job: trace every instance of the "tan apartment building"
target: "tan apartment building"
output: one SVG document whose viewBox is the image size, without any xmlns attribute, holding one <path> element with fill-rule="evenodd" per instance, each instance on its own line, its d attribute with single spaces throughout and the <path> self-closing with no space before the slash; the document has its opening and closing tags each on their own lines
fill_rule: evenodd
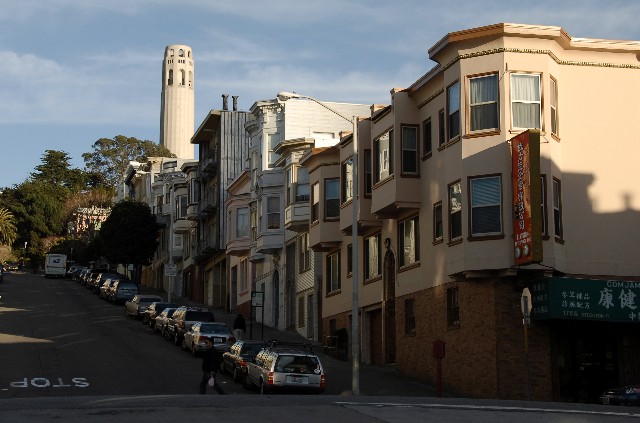
<svg viewBox="0 0 640 423">
<path fill-rule="evenodd" d="M 441 379 L 444 390 L 473 397 L 594 402 L 605 388 L 640 380 L 640 263 L 635 250 L 640 243 L 640 188 L 631 172 L 640 154 L 640 144 L 633 123 L 640 114 L 640 42 L 573 38 L 560 27 L 511 24 L 500 24 L 448 33 L 428 51 L 436 65 L 407 88 L 391 90 L 391 105 L 373 109 L 370 118 L 359 121 L 357 181 L 359 255 L 357 264 L 350 261 L 353 194 L 348 192 L 354 173 L 348 164 L 354 148 L 348 135 L 337 147 L 309 151 L 300 162 L 309 169 L 311 188 L 310 246 L 323 253 L 322 304 L 322 334 L 346 331 L 351 336 L 353 266 L 358 266 L 360 341 L 361 361 L 373 364 L 394 364 L 408 374 L 436 383 L 439 354 L 441 358 Z M 526 355 L 521 298 L 526 287 L 532 299 Z M 339 182 L 338 214 L 335 199 L 326 197 L 328 188 Z"/>
</svg>

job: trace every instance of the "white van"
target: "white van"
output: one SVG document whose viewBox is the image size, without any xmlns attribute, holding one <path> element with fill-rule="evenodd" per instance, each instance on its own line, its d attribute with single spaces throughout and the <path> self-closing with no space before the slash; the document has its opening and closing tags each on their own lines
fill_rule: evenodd
<svg viewBox="0 0 640 423">
<path fill-rule="evenodd" d="M 66 273 L 67 256 L 63 254 L 47 254 L 45 257 L 45 277 L 49 278 L 54 277 L 64 278 Z"/>
</svg>

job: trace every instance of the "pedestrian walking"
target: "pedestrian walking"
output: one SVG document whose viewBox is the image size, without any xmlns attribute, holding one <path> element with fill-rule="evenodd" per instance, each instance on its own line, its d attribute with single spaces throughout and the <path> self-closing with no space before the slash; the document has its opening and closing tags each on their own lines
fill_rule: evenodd
<svg viewBox="0 0 640 423">
<path fill-rule="evenodd" d="M 238 340 L 242 340 L 246 331 L 246 323 L 244 318 L 242 314 L 238 312 L 238 314 L 234 321 L 233 328 L 234 337 Z"/>
<path fill-rule="evenodd" d="M 199 394 L 206 394 L 206 390 L 209 383 L 209 379 L 213 377 L 214 379 L 214 383 L 213 387 L 218 394 L 222 395 L 226 394 L 218 382 L 217 372 L 219 368 L 221 357 L 219 352 L 213 347 L 213 343 L 211 339 L 207 338 L 205 341 L 205 345 L 206 349 L 203 355 L 202 369 L 203 373 L 202 379 L 200 383 L 200 387 Z"/>
</svg>

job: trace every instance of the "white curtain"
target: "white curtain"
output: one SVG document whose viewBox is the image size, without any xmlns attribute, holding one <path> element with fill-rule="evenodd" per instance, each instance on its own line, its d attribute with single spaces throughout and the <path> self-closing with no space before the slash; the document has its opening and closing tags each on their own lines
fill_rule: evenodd
<svg viewBox="0 0 640 423">
<path fill-rule="evenodd" d="M 484 77 L 474 78 L 469 81 L 470 99 L 471 127 L 471 131 L 498 128 L 498 79 L 496 74 Z"/>
<path fill-rule="evenodd" d="M 539 75 L 534 75 L 512 74 L 511 80 L 512 116 L 514 128 L 541 128 L 540 119 L 540 86 Z"/>
</svg>

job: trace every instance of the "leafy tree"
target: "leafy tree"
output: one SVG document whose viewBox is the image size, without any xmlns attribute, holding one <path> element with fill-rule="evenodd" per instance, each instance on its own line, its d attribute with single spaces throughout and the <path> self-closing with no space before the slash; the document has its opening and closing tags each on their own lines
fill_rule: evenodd
<svg viewBox="0 0 640 423">
<path fill-rule="evenodd" d="M 148 263 L 156 250 L 158 243 L 156 238 L 157 232 L 156 218 L 146 203 L 124 200 L 113 206 L 111 213 L 103 223 L 93 248 L 97 247 L 98 252 L 105 256 L 111 263 L 140 265 Z"/>
<path fill-rule="evenodd" d="M 85 172 L 79 169 L 71 168 L 70 163 L 70 158 L 66 152 L 53 150 L 46 150 L 42 158 L 42 163 L 35 168 L 35 172 L 31 173 L 31 180 L 43 182 L 51 187 L 59 195 L 66 197 L 71 193 L 80 191 L 88 187 L 90 180 L 89 175 Z"/>
<path fill-rule="evenodd" d="M 111 189 L 117 186 L 124 174 L 130 161 L 137 161 L 142 162 L 146 161 L 148 157 L 176 157 L 167 148 L 151 141 L 118 135 L 112 139 L 106 138 L 102 138 L 93 143 L 93 153 L 85 153 L 82 155 L 88 172 L 96 178 L 103 177 L 103 184 Z"/>
<path fill-rule="evenodd" d="M 17 228 L 16 219 L 10 211 L 5 208 L 0 208 L 0 244 L 4 244 L 9 245 L 13 244 L 17 238 Z"/>
</svg>

